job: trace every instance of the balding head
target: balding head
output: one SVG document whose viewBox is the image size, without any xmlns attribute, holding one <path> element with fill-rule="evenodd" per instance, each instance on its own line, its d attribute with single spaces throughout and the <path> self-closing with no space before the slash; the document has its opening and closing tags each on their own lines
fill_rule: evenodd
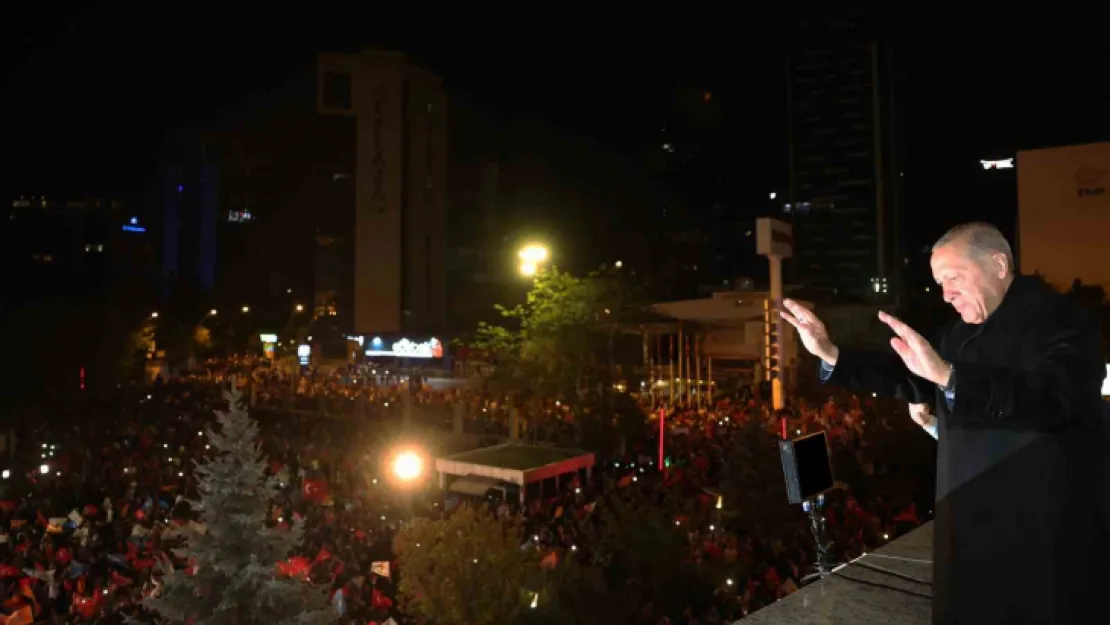
<svg viewBox="0 0 1110 625">
<path fill-rule="evenodd" d="M 966 323 L 975 324 L 983 323 L 998 307 L 1015 275 L 1013 254 L 1009 243 L 995 226 L 984 223 L 969 223 L 952 228 L 935 243 L 932 251 L 931 266 L 935 280 L 941 287 L 945 301 L 951 304 Z"/>
<path fill-rule="evenodd" d="M 1011 246 L 999 229 L 991 224 L 983 222 L 973 222 L 953 227 L 937 240 L 932 249 L 934 253 L 941 247 L 955 243 L 962 243 L 966 245 L 967 253 L 979 261 L 986 263 L 994 259 L 996 255 L 1001 255 L 1008 276 L 1012 277 L 1014 273 L 1014 260 Z"/>
</svg>

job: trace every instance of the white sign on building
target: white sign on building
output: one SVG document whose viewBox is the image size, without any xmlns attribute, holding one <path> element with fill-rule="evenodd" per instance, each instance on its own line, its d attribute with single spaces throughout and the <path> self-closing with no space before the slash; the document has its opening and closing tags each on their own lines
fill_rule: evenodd
<svg viewBox="0 0 1110 625">
<path fill-rule="evenodd" d="M 756 223 L 757 247 L 757 254 L 765 256 L 773 256 L 783 259 L 792 257 L 794 248 L 794 241 L 791 224 L 770 218 L 759 218 Z"/>
</svg>

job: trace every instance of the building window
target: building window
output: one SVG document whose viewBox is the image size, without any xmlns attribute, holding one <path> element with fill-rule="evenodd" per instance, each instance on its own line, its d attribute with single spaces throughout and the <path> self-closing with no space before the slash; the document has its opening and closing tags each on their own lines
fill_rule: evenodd
<svg viewBox="0 0 1110 625">
<path fill-rule="evenodd" d="M 326 109 L 347 110 L 352 109 L 352 81 L 350 75 L 336 72 L 325 72 L 323 79 L 323 101 Z"/>
<path fill-rule="evenodd" d="M 253 215 L 250 209 L 243 209 L 241 210 L 229 210 L 228 217 L 228 221 L 232 223 L 244 223 L 253 221 Z"/>
</svg>

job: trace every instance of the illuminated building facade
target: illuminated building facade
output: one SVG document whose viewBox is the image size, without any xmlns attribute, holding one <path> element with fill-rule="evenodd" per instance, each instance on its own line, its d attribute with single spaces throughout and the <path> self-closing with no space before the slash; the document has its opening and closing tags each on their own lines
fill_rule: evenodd
<svg viewBox="0 0 1110 625">
<path fill-rule="evenodd" d="M 439 77 L 414 66 L 402 54 L 369 51 L 351 54 L 323 54 L 269 92 L 188 134 L 165 169 L 165 252 L 167 272 L 189 273 L 189 281 L 214 292 L 213 300 L 238 302 L 287 312 L 298 307 L 350 334 L 441 333 L 446 315 L 444 265 L 446 202 L 446 96 Z"/>
</svg>

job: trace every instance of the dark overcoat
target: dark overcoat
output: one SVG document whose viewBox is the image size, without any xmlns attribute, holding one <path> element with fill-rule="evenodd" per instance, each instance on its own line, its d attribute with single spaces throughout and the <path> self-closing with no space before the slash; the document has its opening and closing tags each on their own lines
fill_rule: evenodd
<svg viewBox="0 0 1110 625">
<path fill-rule="evenodd" d="M 933 623 L 978 625 L 1040 623 L 1056 625 L 1110 623 L 1110 544 L 1107 540 L 1107 440 L 1103 432 L 1101 386 L 1105 373 L 1098 323 L 1090 314 L 1034 277 L 1019 276 L 1011 285 L 997 310 L 982 324 L 954 323 L 932 345 L 954 368 L 954 400 L 948 400 L 940 388 L 909 373 L 894 352 L 867 352 L 843 349 L 828 381 L 840 386 L 933 404 L 938 418 L 938 447 L 935 521 Z"/>
</svg>

